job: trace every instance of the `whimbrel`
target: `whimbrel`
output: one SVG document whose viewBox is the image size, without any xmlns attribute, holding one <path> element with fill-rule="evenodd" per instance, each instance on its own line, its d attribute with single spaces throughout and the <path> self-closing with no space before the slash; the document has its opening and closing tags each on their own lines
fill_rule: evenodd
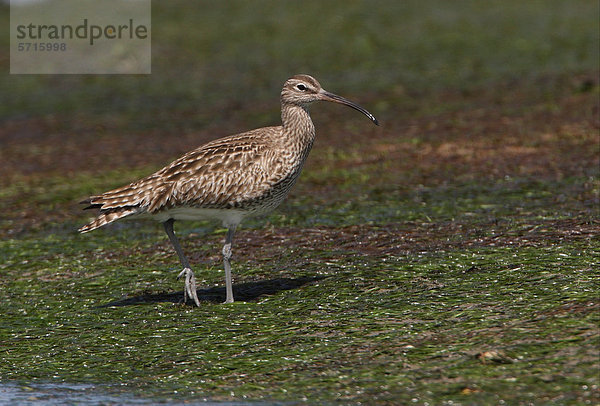
<svg viewBox="0 0 600 406">
<path fill-rule="evenodd" d="M 151 217 L 162 223 L 183 267 L 177 278 L 185 277 L 184 302 L 190 297 L 199 307 L 194 274 L 173 230 L 174 220 L 217 219 L 228 229 L 222 251 L 226 281 L 226 303 L 234 302 L 230 261 L 232 254 L 232 241 L 236 228 L 245 217 L 264 214 L 273 210 L 283 201 L 298 178 L 315 139 L 315 128 L 307 110 L 310 103 L 321 100 L 344 104 L 361 112 L 378 125 L 376 118 L 364 108 L 342 97 L 324 90 L 316 79 L 308 75 L 296 75 L 286 81 L 281 92 L 282 126 L 257 129 L 212 141 L 188 153 L 151 175 L 127 185 L 90 198 L 82 202 L 100 210 L 98 217 L 78 230 L 83 233 L 93 230 L 119 219 Z"/>
</svg>

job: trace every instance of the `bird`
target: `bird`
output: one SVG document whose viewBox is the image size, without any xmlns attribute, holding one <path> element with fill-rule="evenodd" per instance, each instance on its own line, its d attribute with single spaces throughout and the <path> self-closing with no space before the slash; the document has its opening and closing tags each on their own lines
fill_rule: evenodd
<svg viewBox="0 0 600 406">
<path fill-rule="evenodd" d="M 285 81 L 280 96 L 282 125 L 257 129 L 213 140 L 189 152 L 152 174 L 122 187 L 92 196 L 80 203 L 88 205 L 83 209 L 99 209 L 99 213 L 95 219 L 77 230 L 83 234 L 121 219 L 150 218 L 162 223 L 165 231 L 183 267 L 177 278 L 185 278 L 183 302 L 192 299 L 196 306 L 201 306 L 196 291 L 196 280 L 189 262 L 182 249 L 173 227 L 175 221 L 186 220 L 219 220 L 227 230 L 222 252 L 226 283 L 226 303 L 234 302 L 231 265 L 233 237 L 239 225 L 246 217 L 264 215 L 275 209 L 286 197 L 298 178 L 315 140 L 315 128 L 309 113 L 309 105 L 317 101 L 327 101 L 348 106 L 366 115 L 375 125 L 379 125 L 378 120 L 367 110 L 354 102 L 323 89 L 318 81 L 310 75 L 300 74 L 291 77 Z"/>
</svg>

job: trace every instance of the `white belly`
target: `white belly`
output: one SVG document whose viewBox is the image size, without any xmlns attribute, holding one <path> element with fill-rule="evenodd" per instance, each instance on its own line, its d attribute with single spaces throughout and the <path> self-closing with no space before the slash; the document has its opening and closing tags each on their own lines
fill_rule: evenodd
<svg viewBox="0 0 600 406">
<path fill-rule="evenodd" d="M 152 218 L 161 222 L 167 221 L 168 219 L 193 221 L 202 220 L 219 220 L 226 226 L 239 224 L 243 219 L 245 217 L 251 214 L 250 212 L 246 211 L 231 209 L 208 209 L 184 207 L 179 207 L 163 211 L 152 215 Z"/>
</svg>

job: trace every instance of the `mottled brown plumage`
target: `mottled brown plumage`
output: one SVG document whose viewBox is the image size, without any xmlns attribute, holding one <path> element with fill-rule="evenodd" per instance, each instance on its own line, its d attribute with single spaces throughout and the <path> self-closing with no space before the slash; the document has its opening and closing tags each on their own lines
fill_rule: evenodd
<svg viewBox="0 0 600 406">
<path fill-rule="evenodd" d="M 324 91 L 315 79 L 307 75 L 296 75 L 286 81 L 281 93 L 282 115 L 282 126 L 262 128 L 212 141 L 188 153 L 153 174 L 130 184 L 87 199 L 88 208 L 100 208 L 100 214 L 96 219 L 78 230 L 83 233 L 90 231 L 119 219 L 127 217 L 135 218 L 152 217 L 164 224 L 167 233 L 184 267 L 180 275 L 186 277 L 184 299 L 191 298 L 199 305 L 196 293 L 194 276 L 173 232 L 172 225 L 175 220 L 216 219 L 221 221 L 229 230 L 223 251 L 226 274 L 226 302 L 233 302 L 229 258 L 231 254 L 231 241 L 237 225 L 247 216 L 268 213 L 282 202 L 297 179 L 314 142 L 315 130 L 307 109 L 309 104 L 319 99 L 345 104 L 362 112 L 378 125 L 377 120 L 363 108 L 339 96 Z"/>
</svg>

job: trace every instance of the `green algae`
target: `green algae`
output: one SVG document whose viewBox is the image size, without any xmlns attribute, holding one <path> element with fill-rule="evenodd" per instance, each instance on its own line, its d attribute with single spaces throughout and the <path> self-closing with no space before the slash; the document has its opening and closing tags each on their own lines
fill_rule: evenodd
<svg viewBox="0 0 600 406">
<path fill-rule="evenodd" d="M 599 287 L 597 261 L 600 245 L 598 241 L 556 246 L 513 248 L 503 247 L 451 252 L 426 253 L 417 256 L 374 258 L 355 256 L 339 257 L 324 270 L 321 257 L 333 255 L 327 251 L 310 258 L 312 266 L 290 271 L 295 279 L 304 276 L 328 276 L 292 289 L 225 306 L 206 300 L 197 308 L 176 303 L 182 296 L 172 270 L 141 257 L 107 262 L 102 255 L 82 261 L 81 255 L 50 256 L 33 263 L 11 265 L 3 268 L 3 326 L 0 330 L 3 352 L 0 374 L 4 379 L 118 383 L 161 397 L 176 392 L 187 396 L 238 397 L 286 399 L 335 399 L 340 393 L 342 398 L 408 401 L 415 395 L 422 401 L 469 398 L 460 392 L 465 388 L 475 389 L 470 399 L 527 399 L 528 390 L 543 398 L 581 396 L 595 384 L 598 307 L 596 297 Z M 483 363 L 476 356 L 491 350 L 506 353 L 508 363 Z M 218 279 L 217 270 L 198 268 L 198 277 L 210 281 Z M 117 301 L 136 296 L 147 297 L 145 302 L 120 306 Z M 39 257 L 38 244 L 30 245 L 30 258 Z M 275 279 L 270 269 L 262 271 L 260 278 Z M 243 279 L 243 268 L 253 265 L 241 263 L 238 279 Z M 520 395 L 507 388 L 518 387 Z M 177 291 L 177 295 L 159 295 Z"/>
</svg>

